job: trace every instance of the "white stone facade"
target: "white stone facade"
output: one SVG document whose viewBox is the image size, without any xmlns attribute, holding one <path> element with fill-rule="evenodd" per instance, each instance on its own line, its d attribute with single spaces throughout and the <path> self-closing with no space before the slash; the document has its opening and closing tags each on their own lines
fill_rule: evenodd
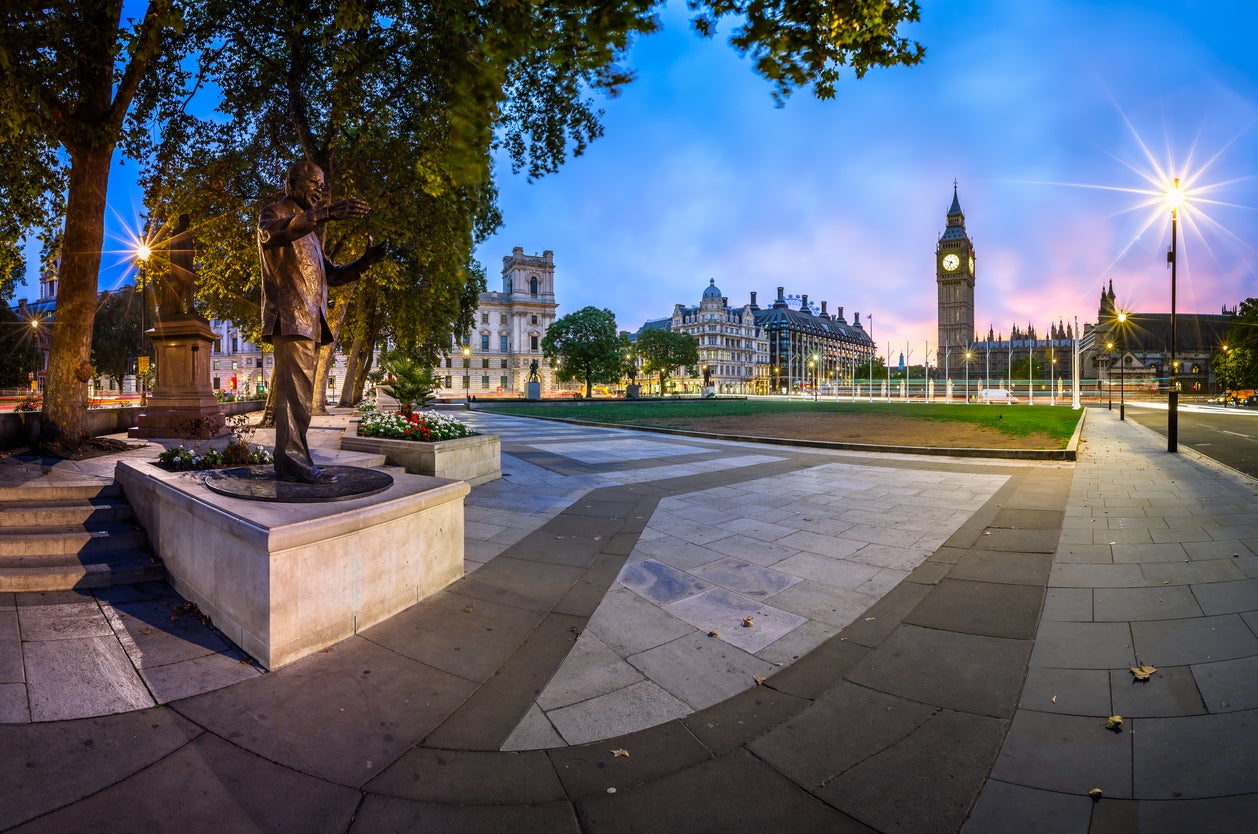
<svg viewBox="0 0 1258 834">
<path fill-rule="evenodd" d="M 547 249 L 540 255 L 526 255 L 521 247 L 515 247 L 510 255 L 503 258 L 501 290 L 481 293 L 471 332 L 462 341 L 452 344 L 450 356 L 435 370 L 440 386 L 437 395 L 445 397 L 481 396 L 492 397 L 525 396 L 531 362 L 537 361 L 543 395 L 561 392 L 552 370 L 543 357 L 541 343 L 546 330 L 555 320 L 557 305 L 555 301 L 553 252 Z"/>
</svg>

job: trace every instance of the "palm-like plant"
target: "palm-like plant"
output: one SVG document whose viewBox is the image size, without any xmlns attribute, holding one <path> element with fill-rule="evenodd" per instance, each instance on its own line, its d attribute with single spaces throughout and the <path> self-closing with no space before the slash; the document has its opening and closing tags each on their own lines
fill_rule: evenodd
<svg viewBox="0 0 1258 834">
<path fill-rule="evenodd" d="M 433 394 L 437 387 L 437 381 L 432 369 L 399 351 L 395 350 L 382 355 L 380 368 L 384 382 L 379 386 L 386 393 L 398 401 L 400 410 L 408 417 L 418 408 L 422 408 L 430 404 L 434 398 Z"/>
</svg>

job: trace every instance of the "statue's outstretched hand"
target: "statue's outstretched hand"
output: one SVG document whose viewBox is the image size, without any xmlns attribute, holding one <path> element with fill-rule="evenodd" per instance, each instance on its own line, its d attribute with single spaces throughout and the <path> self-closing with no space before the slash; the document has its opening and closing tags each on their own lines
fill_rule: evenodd
<svg viewBox="0 0 1258 834">
<path fill-rule="evenodd" d="M 363 266 L 365 268 L 386 259 L 389 254 L 389 243 L 387 240 L 377 244 L 372 243 L 372 239 L 369 235 L 368 240 L 368 245 L 360 259 Z"/>
<path fill-rule="evenodd" d="M 370 210 L 369 204 L 363 200 L 356 198 L 351 198 L 339 201 L 328 206 L 328 219 L 341 220 L 360 218 L 367 215 Z"/>
</svg>

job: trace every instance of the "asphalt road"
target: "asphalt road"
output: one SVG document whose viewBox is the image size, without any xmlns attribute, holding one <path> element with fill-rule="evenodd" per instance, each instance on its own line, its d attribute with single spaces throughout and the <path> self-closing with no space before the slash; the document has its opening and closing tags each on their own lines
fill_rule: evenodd
<svg viewBox="0 0 1258 834">
<path fill-rule="evenodd" d="M 1189 405 L 1178 409 L 1178 442 L 1181 447 L 1189 447 L 1252 477 L 1258 478 L 1258 409 Z M 1167 407 L 1128 403 L 1126 407 L 1127 418 L 1153 429 L 1165 436 L 1167 429 Z"/>
</svg>

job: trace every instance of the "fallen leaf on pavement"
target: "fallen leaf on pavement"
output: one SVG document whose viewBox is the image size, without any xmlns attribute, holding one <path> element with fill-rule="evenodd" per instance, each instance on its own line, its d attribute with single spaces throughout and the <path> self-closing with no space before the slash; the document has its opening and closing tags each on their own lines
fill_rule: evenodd
<svg viewBox="0 0 1258 834">
<path fill-rule="evenodd" d="M 752 677 L 756 686 L 760 686 L 764 684 L 768 677 L 756 675 Z"/>
<path fill-rule="evenodd" d="M 1099 800 L 1103 794 L 1102 790 L 1098 787 L 1099 788 L 1094 788 L 1089 791 L 1089 796 L 1094 800 Z"/>
<path fill-rule="evenodd" d="M 618 748 L 611 750 L 614 758 L 622 757 L 622 756 L 627 758 L 631 756 L 626 749 Z"/>
<path fill-rule="evenodd" d="M 742 626 L 749 628 L 754 625 L 754 619 L 750 616 L 745 616 L 742 621 Z"/>
<path fill-rule="evenodd" d="M 1105 724 L 1105 728 L 1117 732 L 1121 732 L 1123 723 L 1123 719 L 1121 716 L 1116 715 L 1110 716 Z"/>
<path fill-rule="evenodd" d="M 1157 671 L 1156 667 L 1145 664 L 1141 664 L 1138 666 L 1133 666 L 1129 667 L 1134 679 L 1138 681 L 1147 681 L 1153 673 Z"/>
<path fill-rule="evenodd" d="M 716 638 L 714 637 L 719 637 L 719 632 L 718 632 L 714 630 L 708 632 L 708 636 L 711 637 Z"/>
<path fill-rule="evenodd" d="M 463 610 L 464 613 L 469 613 L 473 612 L 474 608 L 474 604 L 468 604 Z"/>
<path fill-rule="evenodd" d="M 1054 703 L 1056 703 L 1057 697 L 1058 696 L 1054 695 L 1051 698 L 1051 702 Z"/>
</svg>

